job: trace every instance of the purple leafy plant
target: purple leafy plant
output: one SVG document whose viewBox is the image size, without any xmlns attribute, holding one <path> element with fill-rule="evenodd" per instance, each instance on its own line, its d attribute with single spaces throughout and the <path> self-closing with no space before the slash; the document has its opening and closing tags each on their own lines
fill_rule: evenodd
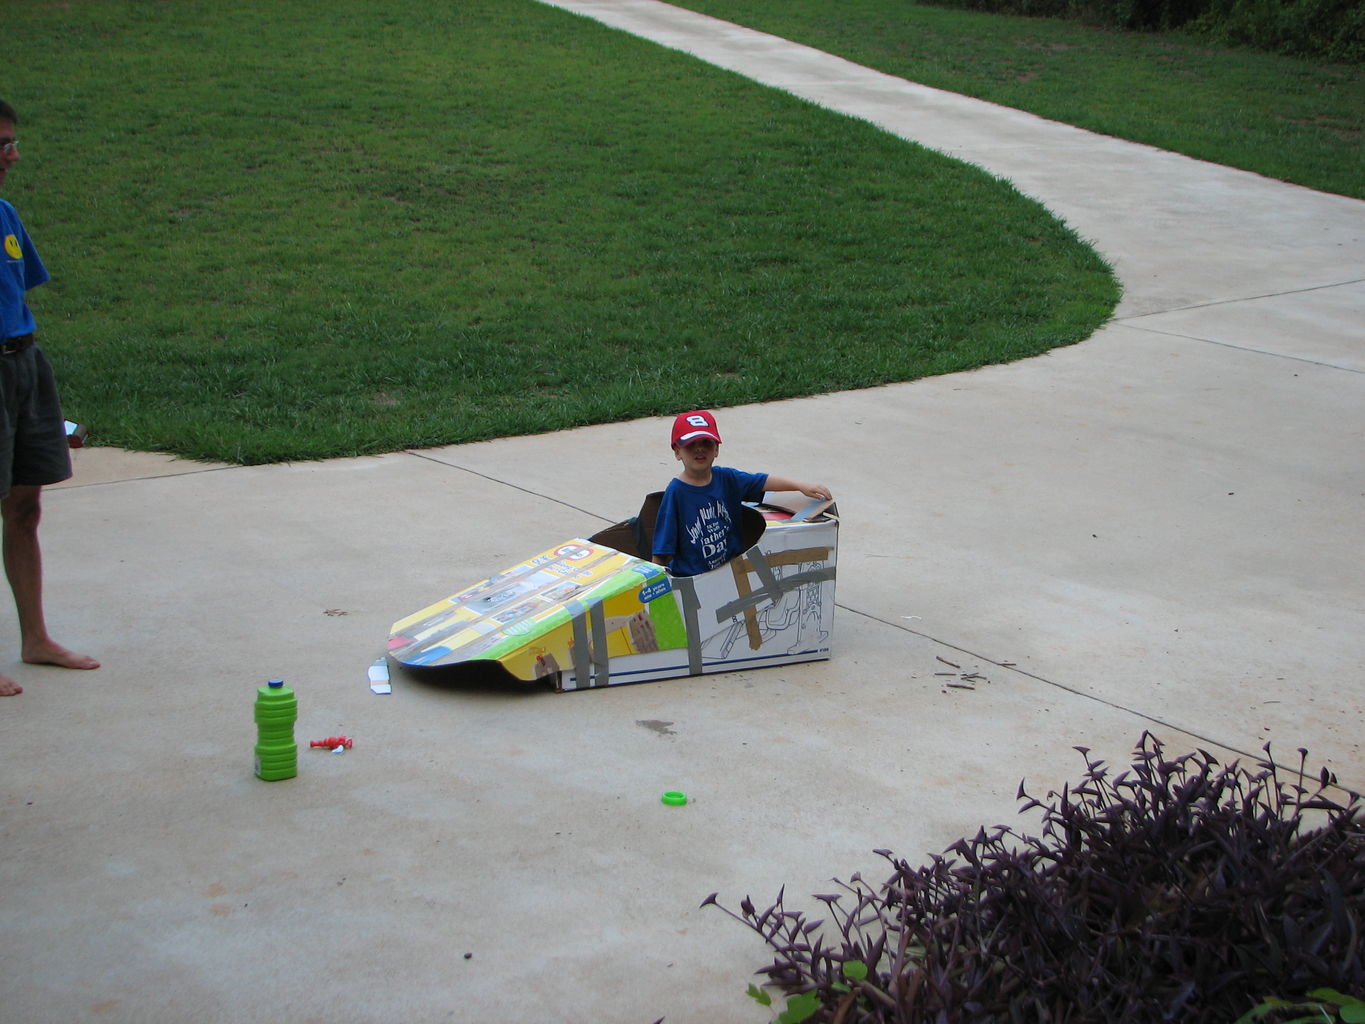
<svg viewBox="0 0 1365 1024">
<path fill-rule="evenodd" d="M 943 1022 L 1059 1024 L 1078 1022 L 1231 1022 L 1272 996 L 1293 998 L 1320 988 L 1365 993 L 1365 832 L 1359 794 L 1338 790 L 1332 773 L 1306 774 L 1306 749 L 1296 771 L 1276 764 L 1269 752 L 1257 766 L 1221 765 L 1206 751 L 1168 758 L 1160 741 L 1144 732 L 1130 766 L 1116 775 L 1080 747 L 1087 768 L 1079 781 L 1038 801 L 1020 786 L 1021 813 L 1041 811 L 1042 829 L 1036 837 L 1000 825 L 958 842 L 920 868 L 879 849 L 894 871 L 879 887 L 856 875 L 814 899 L 823 905 L 818 917 L 786 907 L 785 889 L 762 911 L 746 897 L 735 913 L 708 896 L 706 900 L 763 936 L 775 958 L 757 973 L 788 997 L 787 1024 L 939 1024 Z"/>
</svg>

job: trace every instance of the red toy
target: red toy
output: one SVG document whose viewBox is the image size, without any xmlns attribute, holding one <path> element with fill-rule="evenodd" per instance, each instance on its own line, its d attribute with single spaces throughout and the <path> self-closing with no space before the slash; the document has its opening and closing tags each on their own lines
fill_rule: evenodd
<svg viewBox="0 0 1365 1024">
<path fill-rule="evenodd" d="M 347 749 L 351 749 L 353 745 L 353 739 L 343 736 L 337 736 L 309 742 L 310 748 L 315 748 L 319 747 L 330 748 L 343 747 Z"/>
</svg>

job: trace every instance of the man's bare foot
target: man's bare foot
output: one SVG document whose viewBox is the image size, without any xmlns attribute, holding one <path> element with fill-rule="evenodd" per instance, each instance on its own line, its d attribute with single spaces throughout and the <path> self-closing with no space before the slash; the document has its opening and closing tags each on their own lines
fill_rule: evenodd
<svg viewBox="0 0 1365 1024">
<path fill-rule="evenodd" d="M 74 653 L 50 640 L 25 647 L 21 659 L 28 664 L 47 664 L 65 668 L 89 670 L 100 667 L 100 663 L 92 657 Z"/>
<path fill-rule="evenodd" d="M 0 675 L 0 696 L 9 696 L 16 695 L 23 692 L 22 687 L 7 676 Z"/>
</svg>

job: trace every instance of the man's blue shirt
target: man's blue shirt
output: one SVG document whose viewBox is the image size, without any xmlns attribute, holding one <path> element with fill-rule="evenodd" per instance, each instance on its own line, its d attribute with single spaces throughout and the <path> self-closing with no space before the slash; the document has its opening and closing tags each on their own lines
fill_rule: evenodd
<svg viewBox="0 0 1365 1024">
<path fill-rule="evenodd" d="M 752 474 L 725 467 L 713 466 L 711 482 L 703 488 L 676 478 L 669 482 L 657 514 L 653 544 L 653 555 L 670 557 L 669 572 L 679 576 L 697 575 L 720 566 L 742 552 L 743 538 L 741 519 L 742 502 L 760 502 L 766 489 L 768 474 Z"/>
<path fill-rule="evenodd" d="M 30 334 L 36 330 L 36 322 L 25 300 L 25 292 L 48 281 L 49 275 L 13 206 L 4 200 L 0 200 L 0 340 Z"/>
</svg>

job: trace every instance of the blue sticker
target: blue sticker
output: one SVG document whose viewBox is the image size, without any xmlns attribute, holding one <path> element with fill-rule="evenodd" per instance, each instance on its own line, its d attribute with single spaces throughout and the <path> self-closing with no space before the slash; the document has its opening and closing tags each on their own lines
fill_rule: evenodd
<svg viewBox="0 0 1365 1024">
<path fill-rule="evenodd" d="M 670 578 L 666 576 L 664 578 L 641 589 L 639 596 L 642 603 L 647 604 L 670 592 L 672 588 Z"/>
</svg>

